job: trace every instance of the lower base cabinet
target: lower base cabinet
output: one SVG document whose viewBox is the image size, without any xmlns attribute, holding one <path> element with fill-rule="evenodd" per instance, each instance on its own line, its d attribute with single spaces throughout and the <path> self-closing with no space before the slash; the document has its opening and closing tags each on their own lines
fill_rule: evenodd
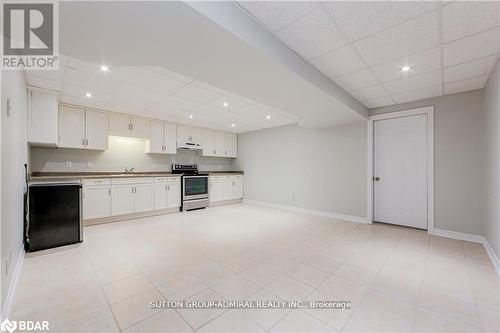
<svg viewBox="0 0 500 333">
<path fill-rule="evenodd" d="M 210 191 L 209 198 L 211 202 L 216 202 L 221 201 L 243 199 L 243 175 L 236 175 L 234 176 L 210 176 Z"/>
<path fill-rule="evenodd" d="M 134 178 L 130 178 L 112 179 L 108 178 L 100 179 L 83 179 L 83 220 L 89 220 L 109 217 L 111 216 L 124 215 L 168 208 L 175 208 L 181 206 L 181 186 L 180 177 L 140 177 Z"/>
</svg>

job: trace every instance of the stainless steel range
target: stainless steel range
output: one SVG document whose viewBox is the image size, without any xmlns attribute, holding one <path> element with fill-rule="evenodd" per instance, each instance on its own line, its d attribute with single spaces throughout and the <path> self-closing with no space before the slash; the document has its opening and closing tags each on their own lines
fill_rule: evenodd
<svg viewBox="0 0 500 333">
<path fill-rule="evenodd" d="M 184 211 L 208 207 L 209 201 L 209 191 L 208 174 L 199 173 L 196 164 L 172 164 L 172 173 L 177 174 L 182 174 L 182 203 L 181 210 Z"/>
</svg>

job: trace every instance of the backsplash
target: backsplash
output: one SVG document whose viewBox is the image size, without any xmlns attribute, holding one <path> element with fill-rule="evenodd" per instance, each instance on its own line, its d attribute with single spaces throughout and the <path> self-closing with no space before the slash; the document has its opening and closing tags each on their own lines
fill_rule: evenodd
<svg viewBox="0 0 500 333">
<path fill-rule="evenodd" d="M 178 150 L 176 155 L 145 154 L 145 141 L 137 139 L 116 137 L 110 137 L 108 150 L 104 151 L 95 151 L 80 149 L 52 148 L 31 147 L 30 152 L 30 172 L 117 172 L 124 171 L 125 167 L 129 168 L 135 168 L 136 172 L 147 171 L 171 171 L 171 163 L 197 163 L 200 171 L 233 171 L 233 158 L 207 157 L 200 156 L 202 151 L 184 150 Z"/>
</svg>

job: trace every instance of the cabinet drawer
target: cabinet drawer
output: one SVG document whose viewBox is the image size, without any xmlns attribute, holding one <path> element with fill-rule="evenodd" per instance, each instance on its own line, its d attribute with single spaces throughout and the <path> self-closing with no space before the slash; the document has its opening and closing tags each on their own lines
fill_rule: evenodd
<svg viewBox="0 0 500 333">
<path fill-rule="evenodd" d="M 115 185 L 128 184 L 146 184 L 153 183 L 153 177 L 131 177 L 129 178 L 115 178 L 111 179 L 111 184 Z"/>
<path fill-rule="evenodd" d="M 167 181 L 170 183 L 180 183 L 181 179 L 180 177 L 167 177 Z"/>
<path fill-rule="evenodd" d="M 164 177 L 154 177 L 154 182 L 157 183 L 161 183 L 170 182 L 168 183 L 176 182 L 180 182 L 180 177 L 176 176 L 174 177 L 170 176 L 166 176 Z"/>
<path fill-rule="evenodd" d="M 87 186 L 98 185 L 110 185 L 111 183 L 110 179 L 108 178 L 103 178 L 99 179 L 84 179 L 83 181 L 83 185 Z"/>
</svg>

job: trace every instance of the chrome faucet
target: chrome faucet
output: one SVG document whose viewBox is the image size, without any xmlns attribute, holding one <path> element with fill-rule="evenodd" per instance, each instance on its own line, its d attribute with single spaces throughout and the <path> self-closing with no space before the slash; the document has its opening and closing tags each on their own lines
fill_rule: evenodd
<svg viewBox="0 0 500 333">
<path fill-rule="evenodd" d="M 127 167 L 125 167 L 125 174 L 130 174 L 134 172 L 135 168 L 127 169 Z"/>
</svg>

